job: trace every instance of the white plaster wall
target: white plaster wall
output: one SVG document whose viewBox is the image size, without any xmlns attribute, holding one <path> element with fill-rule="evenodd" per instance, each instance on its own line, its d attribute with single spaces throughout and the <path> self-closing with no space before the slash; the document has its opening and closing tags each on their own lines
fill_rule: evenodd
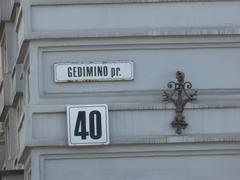
<svg viewBox="0 0 240 180">
<path fill-rule="evenodd" d="M 155 108 L 151 109 L 151 105 L 147 108 L 143 109 L 140 104 L 133 109 L 129 106 L 124 109 L 118 110 L 113 105 L 109 104 L 110 113 L 109 115 L 110 137 L 110 144 L 162 144 L 191 143 L 214 142 L 240 142 L 239 128 L 240 126 L 238 119 L 240 112 L 239 108 L 217 109 L 187 109 L 184 114 L 186 122 L 190 125 L 183 131 L 181 136 L 176 135 L 175 130 L 170 125 L 174 118 L 175 114 L 173 109 L 162 109 L 155 104 Z M 26 134 L 27 138 L 27 145 L 44 146 L 67 145 L 67 127 L 66 110 L 65 106 L 42 106 L 40 107 L 36 106 L 31 108 L 31 113 L 29 114 L 32 118 L 26 122 L 32 130 Z"/>
<path fill-rule="evenodd" d="M 183 180 L 201 179 L 237 180 L 240 175 L 238 165 L 239 160 L 240 125 L 239 121 L 240 111 L 240 104 L 239 57 L 239 17 L 240 1 L 226 1 L 166 3 L 149 3 L 149 2 L 121 4 L 115 3 L 91 4 L 65 2 L 55 5 L 42 0 L 36 1 L 24 1 L 23 10 L 24 19 L 19 21 L 18 43 L 21 47 L 23 41 L 30 40 L 28 49 L 29 55 L 29 76 L 25 76 L 29 86 L 24 93 L 27 97 L 25 113 L 18 125 L 20 148 L 19 158 L 23 163 L 28 157 L 31 162 L 28 168 L 30 173 L 29 178 L 36 180 L 69 179 L 106 179 L 131 180 L 144 179 L 148 180 L 159 179 L 173 180 L 177 178 Z M 110 113 L 110 146 L 72 147 L 67 147 L 67 132 L 66 105 L 73 104 L 96 104 L 105 103 L 109 105 Z M 126 82 L 60 83 L 54 83 L 53 64 L 63 62 L 116 61 L 125 60 L 134 61 L 135 80 Z M 182 135 L 176 135 L 170 124 L 175 114 L 173 106 L 162 101 L 162 90 L 167 88 L 167 83 L 175 78 L 175 73 L 178 69 L 185 72 L 187 80 L 193 82 L 193 88 L 199 90 L 198 102 L 188 104 L 184 113 L 185 118 L 189 125 Z M 231 34 L 236 36 L 219 36 L 222 34 Z M 24 56 L 24 51 L 20 51 L 20 58 Z M 206 36 L 187 36 L 204 34 Z M 185 35 L 180 37 L 168 35 Z M 28 68 L 28 64 L 20 60 Z M 27 74 L 25 67 L 23 74 Z"/>
<path fill-rule="evenodd" d="M 63 159 L 46 159 L 44 162 L 43 174 L 42 175 L 44 180 L 51 180 L 55 179 L 62 180 L 66 179 L 73 180 L 77 178 L 82 179 L 97 179 L 102 180 L 106 179 L 129 180 L 155 180 L 159 179 L 170 180 L 180 179 L 189 180 L 211 180 L 215 179 L 222 180 L 237 180 L 240 175 L 239 171 L 240 167 L 238 166 L 240 158 L 239 156 L 191 156 L 169 157 L 161 157 L 153 156 L 151 157 L 132 157 L 110 158 L 87 158 L 79 159 L 75 158 Z"/>
<path fill-rule="evenodd" d="M 196 180 L 205 179 L 210 180 L 215 179 L 226 180 L 224 179 L 237 180 L 239 176 L 239 168 L 238 164 L 239 160 L 239 155 L 236 151 L 230 150 L 233 146 L 220 144 L 221 145 L 208 145 L 188 146 L 180 144 L 175 146 L 163 146 L 153 145 L 147 146 L 141 145 L 137 145 L 102 147 L 63 148 L 42 148 L 34 149 L 31 154 L 32 156 L 31 160 L 34 165 L 32 169 L 32 178 L 36 180 L 69 179 L 69 180 L 80 179 L 108 179 L 131 180 L 153 180 L 160 179 L 173 180 L 177 178 L 187 180 L 198 179 Z M 221 150 L 215 150 L 220 147 L 221 147 Z M 225 149 L 229 147 L 229 151 Z"/>
<path fill-rule="evenodd" d="M 90 29 L 116 29 L 121 28 L 125 29 L 134 28 L 166 28 L 186 27 L 190 28 L 195 27 L 205 27 L 228 26 L 239 26 L 240 24 L 238 17 L 239 15 L 240 2 L 209 2 L 187 3 L 163 3 L 129 4 L 114 4 L 92 5 L 80 5 L 54 6 L 34 6 L 31 8 L 32 14 L 31 27 L 33 32 L 68 31 Z"/>
<path fill-rule="evenodd" d="M 199 90 L 198 102 L 204 101 L 208 104 L 217 99 L 225 99 L 231 103 L 238 99 L 240 86 L 238 66 L 240 66 L 240 61 L 239 44 L 231 38 L 224 40 L 232 42 L 225 42 L 221 39 L 213 43 L 210 37 L 206 42 L 202 42 L 203 39 L 187 38 L 174 39 L 156 38 L 127 38 L 119 40 L 113 39 L 108 39 L 73 41 L 52 42 L 46 41 L 31 43 L 30 59 L 30 92 L 31 96 L 30 100 L 31 104 L 70 104 L 72 103 L 77 104 L 81 100 L 81 104 L 92 103 L 113 103 L 136 102 L 162 102 L 162 90 L 166 90 L 168 81 L 175 81 L 175 73 L 179 70 L 183 71 L 186 75 L 186 81 L 192 82 L 193 88 Z M 79 63 L 98 62 L 114 62 L 119 61 L 134 61 L 134 80 L 130 81 L 106 82 L 80 82 L 58 83 L 54 82 L 54 63 L 58 63 L 75 62 Z M 235 92 L 233 97 L 232 92 Z"/>
</svg>

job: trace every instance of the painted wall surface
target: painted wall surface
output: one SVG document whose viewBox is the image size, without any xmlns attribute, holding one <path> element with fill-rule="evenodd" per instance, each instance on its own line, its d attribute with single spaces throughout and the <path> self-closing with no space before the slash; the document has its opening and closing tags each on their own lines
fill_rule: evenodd
<svg viewBox="0 0 240 180">
<path fill-rule="evenodd" d="M 57 179 L 66 179 L 73 180 L 79 177 L 85 179 L 107 179 L 130 180 L 136 179 L 141 180 L 154 180 L 158 179 L 173 180 L 177 178 L 190 180 L 194 179 L 199 180 L 204 179 L 208 180 L 217 179 L 221 180 L 230 179 L 237 179 L 240 175 L 235 173 L 239 170 L 239 157 L 233 156 L 199 156 L 195 157 L 190 156 L 172 157 L 156 157 L 132 157 L 110 158 L 75 159 L 60 159 L 56 160 L 48 159 L 44 161 L 44 179 L 48 180 Z"/>
<path fill-rule="evenodd" d="M 182 144 L 179 145 L 171 146 L 147 145 L 136 145 L 105 147 L 65 148 L 39 148 L 31 152 L 33 156 L 32 161 L 35 165 L 32 171 L 34 179 L 39 177 L 46 180 L 55 179 L 68 179 L 72 180 L 77 178 L 102 179 L 117 179 L 121 180 L 126 179 L 143 179 L 141 180 L 150 179 L 152 180 L 161 178 L 169 180 L 173 180 L 177 177 L 181 179 L 209 179 L 219 179 L 223 180 L 226 179 L 237 180 L 239 175 L 238 173 L 239 169 L 238 163 L 239 161 L 239 155 L 235 152 L 231 152 L 224 151 L 224 147 L 230 149 L 233 147 L 221 145 L 222 150 L 216 150 L 219 145 L 211 145 L 205 146 L 201 145 L 197 146 L 190 146 Z"/>
<path fill-rule="evenodd" d="M 3 74 L 2 88 L 0 88 L 0 119 L 5 125 L 5 146 L 0 149 L 1 153 L 4 147 L 6 156 L 2 169 L 24 169 L 25 173 L 18 179 L 30 180 L 99 179 L 132 180 L 178 179 L 183 180 L 202 179 L 237 180 L 240 175 L 239 167 L 240 141 L 240 82 L 239 78 L 240 54 L 239 17 L 240 1 L 178 1 L 118 0 L 114 1 L 104 0 L 95 1 L 75 0 L 68 1 L 60 0 L 49 1 L 45 0 L 23 0 L 13 7 L 12 19 L 0 30 L 1 44 L 6 43 L 6 59 L 9 65 Z M 67 119 L 67 105 L 86 105 L 88 104 L 107 104 L 109 109 L 110 144 L 103 146 L 68 146 Z M 134 79 L 126 81 L 76 82 L 55 82 L 54 63 L 97 63 L 133 62 Z M 181 135 L 177 135 L 171 123 L 175 116 L 175 108 L 173 103 L 163 101 L 163 91 L 167 89 L 168 82 L 176 81 L 175 74 L 179 70 L 184 72 L 186 81 L 190 81 L 198 92 L 197 101 L 188 103 L 183 114 L 188 125 Z"/>
<path fill-rule="evenodd" d="M 234 180 L 239 176 L 237 168 L 238 157 L 239 133 L 239 109 L 238 96 L 239 84 L 237 79 L 233 78 L 239 76 L 237 71 L 239 51 L 238 46 L 224 42 L 219 42 L 213 45 L 207 44 L 211 39 L 204 43 L 194 42 L 193 38 L 182 44 L 182 38 L 169 45 L 156 43 L 162 39 L 134 39 L 130 38 L 117 41 L 113 39 L 74 41 L 57 42 L 49 41 L 34 42 L 30 44 L 30 56 L 29 63 L 30 73 L 26 73 L 30 88 L 28 92 L 30 97 L 26 116 L 19 131 L 25 144 L 21 152 L 28 146 L 40 147 L 44 146 L 48 150 L 44 153 L 32 154 L 33 164 L 41 162 L 39 175 L 36 169 L 32 169 L 32 177 L 45 179 L 66 178 L 75 179 L 79 177 L 92 179 L 97 177 L 101 179 L 113 179 L 113 173 L 117 179 L 155 179 L 159 177 L 167 179 L 173 179 L 177 176 L 181 179 L 203 178 L 212 179 L 223 179 L 227 177 Z M 87 154 L 81 153 L 83 147 L 67 148 L 66 106 L 72 104 L 95 104 L 97 103 L 105 103 L 109 104 L 110 145 L 106 147 L 93 147 L 93 149 L 101 148 L 104 155 L 96 151 L 89 158 Z M 55 63 L 74 62 L 83 63 L 102 60 L 109 62 L 124 59 L 134 61 L 134 73 L 135 77 L 133 81 L 107 82 L 80 82 L 58 83 L 54 82 L 54 73 L 53 68 Z M 191 81 L 193 85 L 199 92 L 198 101 L 187 105 L 184 115 L 189 125 L 182 135 L 176 135 L 175 131 L 170 124 L 175 115 L 173 105 L 162 101 L 162 90 L 166 89 L 168 81 L 175 80 L 175 72 L 180 69 L 185 72 L 187 80 Z M 161 148 L 170 146 L 176 147 L 179 143 L 183 145 L 192 144 L 195 149 L 192 155 L 181 154 L 161 156 L 155 155 L 145 155 L 145 148 L 157 143 L 158 150 L 150 149 L 148 153 L 162 153 Z M 201 143 L 211 144 L 220 143 L 223 147 L 227 143 L 236 143 L 237 147 L 232 149 L 227 147 L 221 150 L 217 147 L 210 150 L 202 150 Z M 106 154 L 110 153 L 115 146 L 127 147 L 121 152 L 127 156 L 118 155 L 108 158 L 102 158 Z M 64 148 L 64 153 L 52 158 L 51 154 L 55 152 L 50 149 L 57 146 Z M 139 144 L 143 145 L 138 150 L 143 154 L 139 155 L 134 151 L 128 155 L 129 148 Z M 82 157 L 79 159 L 74 156 L 68 159 L 72 151 Z M 222 173 L 213 174 L 210 167 L 214 167 L 214 171 Z M 60 173 L 55 173 L 61 169 L 65 169 Z M 45 157 L 46 154 L 46 159 L 39 160 L 38 158 Z M 189 152 L 185 148 L 182 152 Z M 193 49 L 191 42 L 195 45 Z"/>
<path fill-rule="evenodd" d="M 155 4 L 157 3 L 141 4 L 118 4 L 90 5 L 80 5 L 58 6 L 32 6 L 32 12 L 31 23 L 33 32 L 48 32 L 63 31 L 76 30 L 113 29 L 122 28 L 126 29 L 137 28 L 164 28 L 195 27 L 193 28 L 202 27 L 227 26 L 234 26 L 239 25 L 239 20 L 237 17 L 239 14 L 239 10 L 240 2 L 234 2 L 230 3 L 224 2 L 206 2 L 188 3 L 184 2 L 182 3 L 163 3 Z"/>
</svg>

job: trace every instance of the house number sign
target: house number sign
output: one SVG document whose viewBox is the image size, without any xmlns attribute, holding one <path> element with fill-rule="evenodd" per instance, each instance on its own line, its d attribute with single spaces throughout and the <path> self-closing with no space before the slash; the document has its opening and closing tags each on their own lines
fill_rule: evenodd
<svg viewBox="0 0 240 180">
<path fill-rule="evenodd" d="M 68 136 L 68 144 L 73 146 L 76 145 L 104 145 L 109 144 L 109 135 L 108 114 L 108 106 L 104 104 L 100 104 L 96 105 L 73 105 L 67 106 L 67 114 Z"/>
</svg>

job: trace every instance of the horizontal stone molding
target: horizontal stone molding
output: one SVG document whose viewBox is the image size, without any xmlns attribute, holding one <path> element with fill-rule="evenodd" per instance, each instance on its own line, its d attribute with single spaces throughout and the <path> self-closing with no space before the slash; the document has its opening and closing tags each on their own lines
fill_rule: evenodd
<svg viewBox="0 0 240 180">
<path fill-rule="evenodd" d="M 46 0 L 30 0 L 31 4 L 36 5 L 47 5 L 64 4 L 107 4 L 107 3 L 111 4 L 118 3 L 116 4 L 133 3 L 163 3 L 186 2 L 216 2 L 227 1 L 225 0 L 66 0 L 54 0 L 50 1 Z M 230 1 L 240 1 L 238 0 L 227 0 Z"/>
<path fill-rule="evenodd" d="M 162 102 L 162 92 L 167 89 L 167 83 L 172 80 L 175 80 L 175 72 L 180 69 L 185 72 L 187 80 L 192 82 L 193 88 L 198 91 L 198 102 L 210 107 L 217 103 L 219 107 L 230 106 L 236 106 L 240 97 L 239 80 L 236 79 L 238 71 L 235 70 L 240 46 L 238 38 L 229 37 L 223 40 L 222 38 L 208 38 L 210 39 L 194 38 L 171 38 L 167 39 L 155 38 L 123 39 L 119 40 L 113 39 L 85 40 L 81 41 L 75 40 L 68 40 L 57 43 L 53 41 L 38 41 L 30 44 L 31 52 L 31 67 L 33 80 L 32 97 L 32 104 L 61 104 L 61 99 L 68 103 L 77 103 L 81 97 L 81 103 L 86 103 L 99 102 L 103 96 L 106 103 L 116 102 L 125 103 L 130 99 L 135 102 Z M 87 62 L 91 61 L 101 62 L 102 60 L 112 62 L 119 60 L 125 60 L 134 61 L 134 67 L 135 79 L 130 82 L 113 82 L 109 83 L 101 82 L 104 88 L 99 89 L 99 83 L 94 83 L 90 82 L 84 83 L 53 83 L 53 65 L 56 63 L 77 62 Z M 215 76 L 209 76 L 206 74 L 211 74 L 214 66 L 220 63 L 225 64 L 215 68 Z M 143 73 L 146 66 L 152 68 L 151 73 Z M 228 67 L 228 73 L 223 73 L 226 67 Z M 228 79 L 228 81 L 222 81 L 222 79 Z M 104 54 L 108 54 L 107 59 Z M 139 54 L 142 50 L 144 53 Z M 144 60 L 148 58 L 148 62 Z M 192 70 L 196 67 L 196 71 Z"/>
<path fill-rule="evenodd" d="M 110 145 L 137 144 L 177 144 L 208 143 L 233 143 L 240 142 L 240 137 L 237 118 L 240 111 L 240 108 L 202 109 L 193 109 L 197 107 L 186 108 L 186 112 L 184 112 L 185 119 L 189 125 L 180 136 L 175 134 L 175 130 L 171 128 L 170 124 L 174 117 L 174 109 L 171 107 L 164 107 L 160 104 L 146 104 L 140 103 L 138 104 L 108 104 L 109 108 L 110 140 Z M 48 106 L 28 106 L 27 111 L 27 115 L 23 124 L 19 128 L 19 132 L 25 131 L 25 139 L 22 139 L 21 146 L 23 148 L 29 146 L 63 146 L 67 145 L 67 126 L 66 105 L 54 105 Z M 23 130 L 22 127 L 26 127 Z"/>
<path fill-rule="evenodd" d="M 225 180 L 230 176 L 236 178 L 238 177 L 238 172 L 236 168 L 239 160 L 239 153 L 227 151 L 223 152 L 217 151 L 189 151 L 161 152 L 160 148 L 156 151 L 147 151 L 145 147 L 138 146 L 139 149 L 132 153 L 129 149 L 124 152 L 104 153 L 98 152 L 94 154 L 87 152 L 84 155 L 78 152 L 85 151 L 81 149 L 75 149 L 75 153 L 77 150 L 78 154 L 71 154 L 68 148 L 68 154 L 62 150 L 63 154 L 51 154 L 55 149 L 46 149 L 45 153 L 37 148 L 34 152 L 37 157 L 32 160 L 35 164 L 35 169 L 42 179 L 51 180 L 49 179 L 69 178 L 69 176 L 72 180 L 76 173 L 77 175 L 86 179 L 93 179 L 97 176 L 99 178 L 107 178 L 111 179 L 118 178 L 134 178 L 142 177 L 139 179 L 155 179 L 162 177 L 170 179 L 173 175 L 173 171 L 167 171 L 170 169 L 177 173 L 179 178 L 183 179 L 187 176 L 182 172 L 187 171 L 188 176 L 193 177 L 210 177 L 216 179 Z M 91 165 L 91 169 L 87 168 L 85 164 Z M 219 172 L 212 174 L 213 169 Z M 69 164 L 79 164 L 74 166 L 69 166 Z M 65 167 L 62 169 L 59 173 L 59 167 Z M 200 168 L 203 171 L 199 171 Z"/>
</svg>

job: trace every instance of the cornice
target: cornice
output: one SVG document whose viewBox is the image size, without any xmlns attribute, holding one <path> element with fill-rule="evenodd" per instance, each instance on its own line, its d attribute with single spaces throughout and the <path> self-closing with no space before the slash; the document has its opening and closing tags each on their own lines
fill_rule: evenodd
<svg viewBox="0 0 240 180">
<path fill-rule="evenodd" d="M 53 4 L 51 5 L 60 4 L 116 4 L 133 3 L 171 3 L 188 2 L 215 2 L 228 1 L 226 2 L 233 1 L 240 1 L 238 0 L 67 0 L 69 1 L 63 0 L 50 0 L 52 1 L 44 0 L 31 0 L 31 2 L 30 3 L 34 5 L 44 5 L 44 4 L 48 5 Z"/>
</svg>

